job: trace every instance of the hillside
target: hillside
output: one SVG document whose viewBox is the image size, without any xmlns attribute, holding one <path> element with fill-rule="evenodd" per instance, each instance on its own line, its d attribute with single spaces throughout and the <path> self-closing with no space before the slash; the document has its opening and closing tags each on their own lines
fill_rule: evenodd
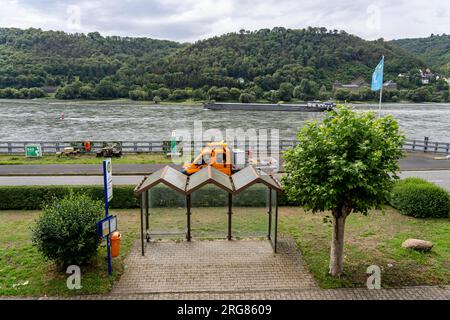
<svg viewBox="0 0 450 320">
<path fill-rule="evenodd" d="M 450 35 L 441 34 L 443 35 L 432 35 L 426 38 L 415 38 L 395 40 L 391 42 L 407 50 L 416 54 L 420 57 L 430 66 L 436 70 L 441 72 L 450 78 Z"/>
<path fill-rule="evenodd" d="M 281 28 L 270 29 L 264 29 L 254 32 L 241 31 L 240 33 L 232 33 L 198 42 L 178 52 L 169 59 L 168 71 L 172 73 L 178 72 L 183 79 L 186 86 L 198 87 L 205 85 L 229 86 L 233 85 L 238 86 L 237 78 L 242 78 L 248 82 L 253 82 L 265 90 L 278 89 L 281 82 L 299 83 L 302 79 L 306 78 L 328 87 L 336 80 L 343 82 L 348 82 L 362 76 L 366 81 L 370 81 L 370 75 L 384 53 L 386 57 L 386 78 L 394 77 L 401 72 L 407 72 L 425 65 L 420 59 L 394 45 L 381 41 L 367 41 L 344 32 L 328 31 L 324 28 L 312 28 L 297 30 Z"/>
<path fill-rule="evenodd" d="M 369 100 L 375 97 L 367 88 L 362 92 L 331 91 L 334 81 L 345 83 L 359 79 L 370 83 L 370 76 L 383 54 L 386 58 L 385 80 L 395 80 L 399 73 L 411 74 L 410 80 L 404 80 L 399 83 L 400 92 L 386 93 L 386 99 L 410 99 L 421 82 L 416 77 L 418 69 L 428 67 L 422 59 L 391 42 L 378 41 L 367 41 L 342 31 L 313 28 L 295 30 L 278 27 L 251 32 L 243 30 L 189 44 L 145 38 L 113 37 L 103 37 L 99 33 L 79 34 L 69 34 L 58 31 L 27 30 L 0 28 L 0 98 L 34 98 L 46 94 L 40 88 L 50 91 L 57 89 L 56 99 L 90 99 L 131 98 L 137 100 L 162 100 L 207 99 L 235 101 L 241 98 L 246 101 L 260 100 L 279 101 L 290 101 L 293 97 L 302 100 L 334 97 L 340 100 Z M 419 92 L 419 100 L 430 100 L 434 89 Z M 441 99 L 439 92 L 436 99 Z"/>
<path fill-rule="evenodd" d="M 28 87 L 56 86 L 63 85 L 78 76 L 82 82 L 97 82 L 105 77 L 115 75 L 119 72 L 124 71 L 129 67 L 133 68 L 133 72 L 140 68 L 151 71 L 158 70 L 159 66 L 155 62 L 184 45 L 175 42 L 145 38 L 111 37 L 102 37 L 99 33 L 79 34 L 69 34 L 59 31 L 43 31 L 39 29 L 30 29 L 24 30 L 12 28 L 0 28 L 0 87 L 13 87 L 17 88 Z"/>
</svg>

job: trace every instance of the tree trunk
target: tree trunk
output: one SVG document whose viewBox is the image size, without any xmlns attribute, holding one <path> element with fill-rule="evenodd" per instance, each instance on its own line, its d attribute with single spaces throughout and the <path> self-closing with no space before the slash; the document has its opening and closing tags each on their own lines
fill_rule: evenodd
<svg viewBox="0 0 450 320">
<path fill-rule="evenodd" d="M 347 215 L 343 210 L 333 210 L 333 228 L 331 246 L 329 268 L 329 274 L 333 276 L 340 276 L 343 271 L 343 262 L 344 240 L 344 232 L 345 222 Z"/>
</svg>

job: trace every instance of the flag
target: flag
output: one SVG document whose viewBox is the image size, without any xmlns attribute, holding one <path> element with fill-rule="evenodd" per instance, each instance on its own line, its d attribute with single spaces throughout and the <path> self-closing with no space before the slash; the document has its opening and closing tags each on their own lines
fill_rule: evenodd
<svg viewBox="0 0 450 320">
<path fill-rule="evenodd" d="M 371 88 L 372 91 L 376 91 L 381 90 L 381 89 L 383 85 L 383 77 L 384 61 L 384 57 L 383 57 L 375 69 L 375 70 L 372 75 L 372 79 Z"/>
</svg>

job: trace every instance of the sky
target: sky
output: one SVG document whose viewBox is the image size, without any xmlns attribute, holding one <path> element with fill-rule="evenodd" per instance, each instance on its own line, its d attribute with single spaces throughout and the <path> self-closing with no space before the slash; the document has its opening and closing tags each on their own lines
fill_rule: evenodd
<svg viewBox="0 0 450 320">
<path fill-rule="evenodd" d="M 97 31 L 104 35 L 110 35 L 157 38 L 185 42 L 191 42 L 230 32 L 236 32 L 242 29 L 254 30 L 279 26 L 295 29 L 311 26 L 343 30 L 369 40 L 383 38 L 387 40 L 403 38 L 424 37 L 434 34 L 450 33 L 450 0 L 380 0 L 376 1 L 360 0 L 317 0 L 313 1 L 295 0 L 266 0 L 260 1 L 238 0 L 76 0 L 69 1 L 43 0 L 0 0 L 0 27 L 9 27 L 26 28 L 33 27 L 45 30 L 61 30 L 72 33 L 79 32 L 87 33 Z"/>
</svg>

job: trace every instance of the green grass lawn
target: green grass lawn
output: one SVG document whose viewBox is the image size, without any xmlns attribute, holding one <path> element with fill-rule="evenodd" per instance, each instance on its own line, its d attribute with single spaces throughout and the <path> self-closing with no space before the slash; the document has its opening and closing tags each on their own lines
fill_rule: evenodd
<svg viewBox="0 0 450 320">
<path fill-rule="evenodd" d="M 33 164 L 101 164 L 105 158 L 97 157 L 95 155 L 83 155 L 67 157 L 69 156 L 44 155 L 42 158 L 27 158 L 22 155 L 0 155 L 0 165 L 10 165 Z M 145 164 L 168 163 L 172 161 L 163 154 L 155 153 L 143 153 L 141 154 L 126 154 L 119 158 L 114 158 L 113 161 L 116 164 Z"/>
<path fill-rule="evenodd" d="M 326 214 L 318 214 L 306 213 L 300 208 L 287 208 L 283 210 L 282 219 L 280 225 L 281 232 L 293 236 L 307 263 L 309 269 L 322 288 L 355 287 L 365 286 L 367 277 L 365 273 L 369 265 L 378 265 L 382 271 L 382 287 L 394 287 L 416 285 L 440 285 L 450 283 L 450 228 L 449 219 L 418 219 L 402 215 L 396 210 L 390 207 L 386 207 L 385 211 L 372 210 L 368 216 L 353 213 L 347 218 L 345 234 L 345 245 L 344 274 L 339 279 L 331 277 L 327 274 L 331 233 L 331 224 L 326 224 L 322 221 Z M 401 248 L 402 242 L 409 238 L 417 238 L 432 241 L 435 245 L 430 253 L 422 253 Z"/>
<path fill-rule="evenodd" d="M 316 214 L 306 213 L 300 208 L 281 207 L 280 211 L 279 230 L 281 235 L 293 237 L 303 255 L 308 267 L 322 288 L 351 287 L 364 287 L 366 280 L 366 268 L 374 263 L 382 268 L 382 287 L 394 287 L 410 285 L 440 285 L 449 283 L 450 275 L 450 226 L 448 219 L 418 219 L 407 217 L 388 207 L 385 212 L 373 211 L 367 216 L 353 214 L 347 219 L 345 246 L 345 273 L 341 278 L 335 279 L 327 275 L 331 226 L 322 221 L 326 214 Z M 82 269 L 82 290 L 67 290 L 66 285 L 67 274 L 57 270 L 52 262 L 44 261 L 32 245 L 30 239 L 30 229 L 38 215 L 39 211 L 0 211 L 0 295 L 62 295 L 104 293 L 109 291 L 113 282 L 121 275 L 124 269 L 124 261 L 133 241 L 139 237 L 139 210 L 112 210 L 119 218 L 119 229 L 123 235 L 120 257 L 113 261 L 114 277 L 108 277 L 105 257 L 106 247 L 100 247 L 92 266 Z M 198 239 L 225 238 L 227 234 L 227 219 L 226 208 L 194 208 L 192 216 L 192 235 Z M 233 234 L 236 239 L 250 237 L 263 239 L 267 233 L 267 216 L 265 208 L 233 208 Z M 182 241 L 185 228 L 186 217 L 184 208 L 153 209 L 150 222 L 152 232 L 168 231 L 181 233 L 169 237 Z M 434 242 L 435 246 L 430 253 L 419 253 L 401 248 L 401 242 L 410 237 L 427 239 Z"/>
<path fill-rule="evenodd" d="M 66 284 L 67 274 L 58 270 L 54 263 L 44 260 L 31 244 L 31 228 L 39 214 L 39 211 L 0 211 L 0 295 L 15 295 L 19 296 L 28 295 L 63 295 L 105 293 L 109 291 L 114 281 L 122 274 L 124 267 L 123 261 L 138 233 L 139 223 L 139 216 L 134 212 L 121 211 L 113 213 L 118 214 L 119 225 L 123 234 L 119 257 L 113 259 L 113 277 L 107 276 L 106 250 L 104 241 L 98 252 L 91 266 L 81 268 L 82 278 L 82 290 L 68 290 Z"/>
</svg>

